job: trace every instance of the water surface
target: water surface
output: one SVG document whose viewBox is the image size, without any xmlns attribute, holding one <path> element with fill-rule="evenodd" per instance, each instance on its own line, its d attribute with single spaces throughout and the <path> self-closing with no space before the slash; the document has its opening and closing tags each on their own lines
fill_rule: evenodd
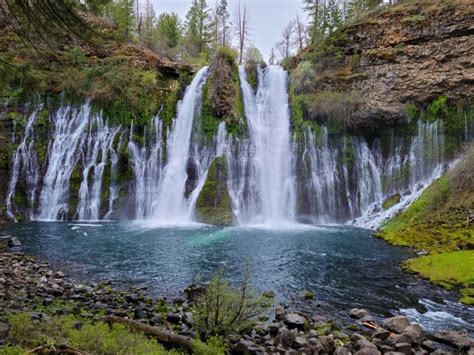
<svg viewBox="0 0 474 355">
<path fill-rule="evenodd" d="M 369 230 L 343 226 L 317 227 L 289 226 L 271 229 L 262 227 L 243 227 L 221 228 L 199 225 L 190 225 L 181 227 L 151 226 L 139 223 L 43 222 L 28 222 L 13 225 L 3 233 L 18 236 L 24 244 L 21 250 L 38 256 L 57 266 L 63 267 L 76 278 L 99 281 L 111 280 L 123 285 L 146 286 L 153 295 L 175 296 L 185 287 L 197 279 L 206 280 L 217 270 L 222 268 L 231 282 L 237 282 L 245 271 L 248 260 L 252 261 L 254 271 L 253 282 L 256 289 L 260 291 L 271 289 L 277 294 L 278 301 L 293 303 L 296 293 L 306 290 L 314 292 L 316 301 L 336 311 L 344 312 L 353 307 L 367 308 L 376 315 L 385 316 L 397 313 L 403 313 L 420 322 L 431 331 L 442 328 L 466 328 L 473 332 L 474 315 L 472 309 L 457 303 L 455 294 L 440 289 L 402 271 L 399 265 L 404 260 L 414 255 L 407 249 L 391 246 L 379 239 L 372 237 Z"/>
</svg>

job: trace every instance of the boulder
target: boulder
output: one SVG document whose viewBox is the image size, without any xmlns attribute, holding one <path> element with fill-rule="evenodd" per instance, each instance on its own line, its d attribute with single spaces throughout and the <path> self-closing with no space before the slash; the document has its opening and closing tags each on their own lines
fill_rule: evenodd
<svg viewBox="0 0 474 355">
<path fill-rule="evenodd" d="M 407 317 L 403 316 L 394 316 L 396 317 L 389 318 L 384 320 L 383 325 L 386 328 L 390 330 L 399 334 L 403 333 L 403 332 L 410 324 L 410 322 Z"/>
<path fill-rule="evenodd" d="M 304 325 L 306 321 L 306 319 L 302 316 L 298 314 L 294 313 L 287 313 L 285 317 L 285 322 L 288 326 L 290 328 L 296 328 L 302 330 L 304 329 Z"/>
<path fill-rule="evenodd" d="M 9 238 L 8 242 L 8 246 L 11 247 L 17 247 L 22 246 L 22 244 L 20 240 L 18 240 L 20 239 L 16 237 L 13 237 Z"/>
<path fill-rule="evenodd" d="M 295 338 L 293 345 L 294 348 L 297 349 L 304 348 L 308 346 L 308 341 L 303 337 L 298 336 L 298 337 Z"/>
<path fill-rule="evenodd" d="M 322 336 L 318 338 L 317 338 L 315 342 L 314 349 L 317 354 L 325 353 L 329 354 L 333 352 L 335 348 L 335 344 L 334 339 L 330 336 Z"/>
<path fill-rule="evenodd" d="M 396 345 L 395 343 L 395 348 L 397 351 L 398 352 L 407 355 L 411 355 L 412 353 L 412 351 L 411 344 L 407 343 L 397 343 Z"/>
<path fill-rule="evenodd" d="M 439 341 L 458 348 L 461 349 L 467 349 L 474 346 L 474 339 L 470 338 L 468 332 L 464 330 L 459 331 L 441 331 L 435 334 L 435 338 Z"/>
<path fill-rule="evenodd" d="M 284 320 L 287 312 L 283 305 L 276 305 L 275 310 L 275 318 L 278 320 Z"/>
<path fill-rule="evenodd" d="M 424 333 L 420 326 L 416 324 L 411 324 L 413 325 L 410 325 L 404 329 L 403 334 L 406 334 L 410 336 L 413 340 L 414 341 L 418 343 L 421 342 L 424 336 Z"/>
<path fill-rule="evenodd" d="M 381 355 L 381 352 L 376 349 L 370 348 L 363 348 L 356 352 L 355 355 Z"/>
<path fill-rule="evenodd" d="M 288 329 L 286 328 L 280 328 L 278 332 L 277 338 L 280 343 L 287 347 L 292 347 L 293 344 L 296 338 L 296 335 Z"/>
</svg>

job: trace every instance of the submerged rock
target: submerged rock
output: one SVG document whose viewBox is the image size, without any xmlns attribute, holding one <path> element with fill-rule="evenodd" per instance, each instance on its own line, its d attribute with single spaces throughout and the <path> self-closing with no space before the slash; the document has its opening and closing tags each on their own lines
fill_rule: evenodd
<svg viewBox="0 0 474 355">
<path fill-rule="evenodd" d="M 20 239 L 16 237 L 13 237 L 9 238 L 8 242 L 8 246 L 11 247 L 15 247 L 22 246 L 22 244 L 20 240 L 18 240 Z"/>
</svg>

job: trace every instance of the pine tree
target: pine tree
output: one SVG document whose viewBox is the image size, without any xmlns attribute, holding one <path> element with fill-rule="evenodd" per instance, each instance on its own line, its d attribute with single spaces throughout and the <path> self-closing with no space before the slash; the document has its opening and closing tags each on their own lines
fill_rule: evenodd
<svg viewBox="0 0 474 355">
<path fill-rule="evenodd" d="M 219 5 L 218 3 L 216 14 L 217 12 L 217 17 L 219 21 L 219 31 L 218 29 L 219 37 L 219 44 L 222 46 L 227 46 L 231 42 L 230 33 L 230 15 L 227 8 L 228 6 L 227 0 L 220 0 Z"/>
<path fill-rule="evenodd" d="M 273 49 L 272 47 L 269 59 L 269 65 L 274 65 L 276 60 L 276 56 L 274 51 L 274 47 Z"/>
<path fill-rule="evenodd" d="M 190 55 L 194 57 L 197 57 L 203 53 L 208 53 L 210 43 L 212 37 L 209 10 L 205 0 L 193 0 L 192 5 L 186 16 L 186 21 L 185 25 L 186 29 L 186 46 Z"/>
<path fill-rule="evenodd" d="M 163 13 L 159 15 L 157 22 L 156 29 L 157 51 L 163 55 L 173 58 L 177 55 L 178 46 L 181 40 L 182 34 L 182 28 L 181 23 L 179 17 L 176 13 Z"/>
<path fill-rule="evenodd" d="M 109 11 L 113 21 L 116 26 L 118 31 L 121 35 L 125 37 L 129 37 L 132 33 L 135 27 L 134 0 L 119 0 L 111 3 L 109 7 L 110 11 Z"/>
<path fill-rule="evenodd" d="M 143 21 L 141 33 L 141 39 L 147 46 L 151 48 L 153 44 L 154 36 L 154 29 L 156 21 L 156 18 L 154 10 L 153 5 L 150 0 L 146 0 L 144 6 L 143 17 Z"/>
</svg>

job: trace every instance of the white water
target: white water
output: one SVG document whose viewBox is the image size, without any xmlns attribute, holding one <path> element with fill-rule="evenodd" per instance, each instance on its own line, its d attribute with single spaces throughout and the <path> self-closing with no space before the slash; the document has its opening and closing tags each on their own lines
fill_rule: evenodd
<svg viewBox="0 0 474 355">
<path fill-rule="evenodd" d="M 69 196 L 70 178 L 76 164 L 80 158 L 80 152 L 86 140 L 85 130 L 88 126 L 90 115 L 90 104 L 86 103 L 78 109 L 67 106 L 61 107 L 52 118 L 54 125 L 53 139 L 48 148 L 48 164 L 46 173 L 43 180 L 43 186 L 40 197 L 40 211 L 38 219 L 43 220 L 50 220 L 65 219 L 69 209 Z"/>
<path fill-rule="evenodd" d="M 38 170 L 37 155 L 34 148 L 33 125 L 36 119 L 38 110 L 35 110 L 28 119 L 22 139 L 14 154 L 10 180 L 6 200 L 6 211 L 8 216 L 16 222 L 16 218 L 12 210 L 12 200 L 14 196 L 21 171 L 21 169 L 26 177 L 26 189 L 29 211 L 29 219 L 33 218 L 32 212 L 34 207 L 34 202 L 39 174 Z"/>
<path fill-rule="evenodd" d="M 249 176 L 251 183 L 255 184 L 257 194 L 256 205 L 247 207 L 258 213 L 256 220 L 249 222 L 256 222 L 266 224 L 279 224 L 295 220 L 295 198 L 294 175 L 292 169 L 293 156 L 290 139 L 290 126 L 287 88 L 288 74 L 279 66 L 269 66 L 263 70 L 259 69 L 259 85 L 255 96 L 253 90 L 247 82 L 243 65 L 239 69 L 246 115 L 249 127 L 249 132 L 253 154 L 253 168 L 251 172 L 255 176 Z"/>
<path fill-rule="evenodd" d="M 207 77 L 208 68 L 204 67 L 199 71 L 186 91 L 182 100 L 178 105 L 177 115 L 167 142 L 167 161 L 163 171 L 163 177 L 159 188 L 156 212 L 152 218 L 158 222 L 177 224 L 190 221 L 189 207 L 184 195 L 187 176 L 186 170 L 194 118 L 200 105 L 202 89 Z"/>
</svg>

